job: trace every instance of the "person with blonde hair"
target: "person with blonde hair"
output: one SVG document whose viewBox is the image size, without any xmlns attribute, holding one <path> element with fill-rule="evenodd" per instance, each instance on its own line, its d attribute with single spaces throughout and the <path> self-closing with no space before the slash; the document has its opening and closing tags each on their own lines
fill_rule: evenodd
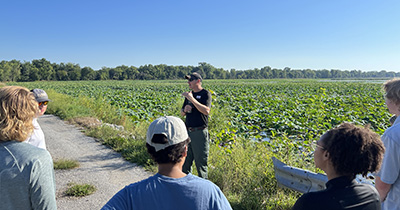
<svg viewBox="0 0 400 210">
<path fill-rule="evenodd" d="M 0 87 L 0 187 L 0 209 L 4 210 L 27 209 L 57 209 L 55 195 L 55 179 L 52 159 L 48 151 L 39 148 L 23 142 L 32 132 L 34 128 L 32 121 L 38 112 L 38 104 L 32 92 L 23 87 L 13 86 Z"/>
<path fill-rule="evenodd" d="M 396 118 L 392 126 L 387 129 L 382 136 L 382 140 L 384 144 L 386 149 L 381 170 L 375 175 L 376 179 L 376 187 L 380 195 L 380 198 L 383 203 L 382 204 L 383 209 L 400 209 L 400 139 L 400 118 Z M 399 116 L 400 112 L 400 79 L 393 79 L 386 82 L 383 87 L 385 92 L 385 102 L 389 112 L 395 116 Z"/>
</svg>

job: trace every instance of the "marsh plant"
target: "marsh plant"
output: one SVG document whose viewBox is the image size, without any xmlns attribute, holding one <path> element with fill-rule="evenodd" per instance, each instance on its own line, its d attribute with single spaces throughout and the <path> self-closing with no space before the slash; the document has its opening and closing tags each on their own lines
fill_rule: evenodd
<svg viewBox="0 0 400 210">
<path fill-rule="evenodd" d="M 389 126 L 389 115 L 385 107 L 380 84 L 364 82 L 336 82 L 309 80 L 204 80 L 203 87 L 213 92 L 209 128 L 212 143 L 210 148 L 209 167 L 209 179 L 220 187 L 230 202 L 234 209 L 290 209 L 300 194 L 291 190 L 280 188 L 276 181 L 271 157 L 275 157 L 289 165 L 319 172 L 313 165 L 313 155 L 310 146 L 311 142 L 316 140 L 327 130 L 345 121 L 360 125 L 369 124 L 373 130 L 380 134 Z M 128 160 L 139 164 L 154 172 L 156 167 L 145 150 L 145 140 L 146 130 L 150 122 L 160 116 L 171 115 L 178 116 L 183 102 L 181 92 L 189 90 L 185 81 L 177 81 L 113 81 L 89 81 L 14 83 L 22 86 L 45 89 L 52 101 L 48 106 L 48 113 L 57 115 L 64 119 L 83 117 L 94 117 L 102 122 L 125 126 L 123 130 L 116 130 L 109 127 L 99 126 L 87 128 L 85 132 L 121 153 Z"/>
</svg>

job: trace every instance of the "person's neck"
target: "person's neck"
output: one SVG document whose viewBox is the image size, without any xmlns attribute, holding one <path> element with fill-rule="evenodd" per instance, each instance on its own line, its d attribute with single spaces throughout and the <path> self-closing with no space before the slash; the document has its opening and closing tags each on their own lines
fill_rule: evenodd
<svg viewBox="0 0 400 210">
<path fill-rule="evenodd" d="M 200 86 L 194 86 L 192 90 L 194 92 L 200 92 L 203 88 Z"/>
<path fill-rule="evenodd" d="M 181 178 L 186 176 L 188 174 L 183 173 L 182 171 L 182 167 L 183 163 L 179 163 L 175 164 L 171 163 L 166 163 L 164 164 L 158 164 L 158 173 L 165 176 L 173 178 Z"/>
<path fill-rule="evenodd" d="M 329 180 L 343 176 L 343 174 L 341 174 L 337 173 L 333 166 L 330 163 L 326 168 L 325 170 L 324 170 L 327 175 L 328 179 Z"/>
</svg>

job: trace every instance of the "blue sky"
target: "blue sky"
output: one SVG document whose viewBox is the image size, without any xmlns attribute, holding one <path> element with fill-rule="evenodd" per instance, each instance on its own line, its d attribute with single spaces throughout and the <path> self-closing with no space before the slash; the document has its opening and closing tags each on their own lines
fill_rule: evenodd
<svg viewBox="0 0 400 210">
<path fill-rule="evenodd" d="M 326 1 L 322 0 L 142 0 L 60 0 L 44 1 L 20 0 L 10 1 L 2 0 L 0 4 L 0 60 L 13 60 L 27 61 L 44 58 L 54 63 L 69 62 L 91 67 L 96 70 L 102 67 L 115 67 L 120 65 L 139 66 L 148 64 L 187 65 L 197 66 L 199 62 L 206 62 L 218 68 L 244 70 L 264 67 L 302 69 L 330 69 L 376 71 L 400 71 L 400 1 L 347 0 Z"/>
</svg>

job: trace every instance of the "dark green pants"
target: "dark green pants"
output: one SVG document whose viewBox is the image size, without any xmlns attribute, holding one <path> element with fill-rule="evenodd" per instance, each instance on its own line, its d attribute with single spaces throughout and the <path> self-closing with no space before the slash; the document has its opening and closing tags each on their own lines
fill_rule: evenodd
<svg viewBox="0 0 400 210">
<path fill-rule="evenodd" d="M 188 153 L 184 164 L 182 169 L 184 173 L 188 173 L 191 172 L 191 168 L 194 159 L 199 178 L 200 177 L 207 179 L 208 175 L 208 167 L 207 165 L 209 152 L 210 142 L 209 135 L 207 127 L 206 129 L 193 131 L 192 132 L 188 131 L 189 136 L 191 140 L 191 142 L 189 145 L 188 149 Z"/>
</svg>

